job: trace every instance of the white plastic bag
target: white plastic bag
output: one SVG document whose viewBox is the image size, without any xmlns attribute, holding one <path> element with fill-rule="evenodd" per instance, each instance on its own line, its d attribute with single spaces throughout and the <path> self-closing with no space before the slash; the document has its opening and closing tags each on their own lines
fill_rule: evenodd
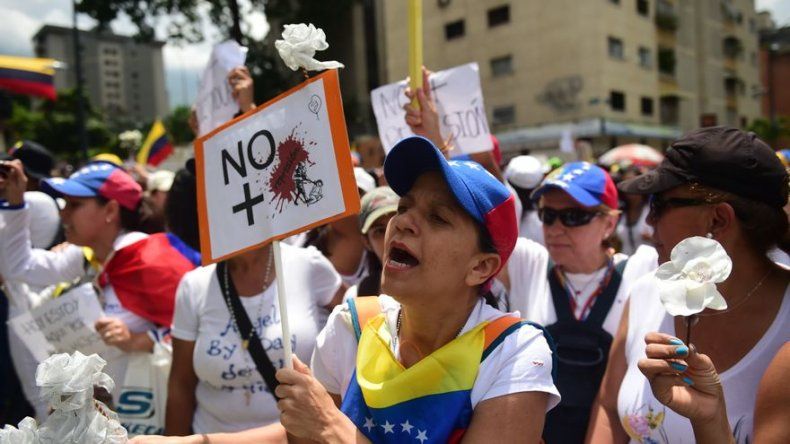
<svg viewBox="0 0 790 444">
<path fill-rule="evenodd" d="M 107 362 L 96 354 L 87 356 L 75 351 L 72 355 L 64 354 L 53 355 L 40 364 L 36 372 L 36 384 L 41 387 L 42 397 L 47 399 L 54 411 L 41 426 L 37 427 L 34 419 L 27 417 L 19 423 L 19 429 L 8 426 L 0 431 L 0 444 L 10 443 L 35 444 L 61 443 L 66 444 L 123 444 L 127 442 L 127 433 L 118 420 L 117 415 L 101 403 L 93 399 L 95 385 L 111 391 L 114 385 L 112 379 L 101 371 Z"/>
<path fill-rule="evenodd" d="M 138 435 L 160 435 L 164 433 L 166 402 L 167 404 L 167 390 L 169 374 L 172 361 L 172 351 L 170 345 L 155 341 L 153 353 L 135 353 L 130 357 L 123 386 L 120 392 L 116 409 L 121 422 L 128 431 L 130 437 Z"/>
</svg>

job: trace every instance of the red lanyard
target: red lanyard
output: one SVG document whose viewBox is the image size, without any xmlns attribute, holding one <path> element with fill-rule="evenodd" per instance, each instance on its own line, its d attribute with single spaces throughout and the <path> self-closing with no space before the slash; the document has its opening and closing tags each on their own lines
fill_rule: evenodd
<svg viewBox="0 0 790 444">
<path fill-rule="evenodd" d="M 576 316 L 576 309 L 577 305 L 572 288 L 561 270 L 560 266 L 555 266 L 555 274 L 565 290 L 569 300 L 571 312 L 577 320 L 584 321 L 587 317 L 598 296 L 605 290 L 609 283 L 613 274 L 614 266 L 613 260 L 610 258 L 608 262 L 606 273 L 599 282 L 597 289 L 593 293 L 587 300 L 584 305 L 579 317 Z"/>
</svg>

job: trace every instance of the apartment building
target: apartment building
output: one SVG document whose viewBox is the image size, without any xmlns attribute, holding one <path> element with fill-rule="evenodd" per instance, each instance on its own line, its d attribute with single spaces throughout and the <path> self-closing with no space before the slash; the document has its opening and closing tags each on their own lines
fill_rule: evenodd
<svg viewBox="0 0 790 444">
<path fill-rule="evenodd" d="M 757 20 L 753 0 L 423 0 L 424 62 L 431 70 L 440 70 L 470 62 L 478 62 L 489 123 L 505 151 L 556 149 L 562 133 L 569 129 L 574 137 L 590 139 L 596 153 L 621 143 L 640 142 L 661 148 L 684 131 L 707 125 L 724 124 L 743 127 L 760 114 L 760 100 Z M 376 0 L 375 5 L 377 75 L 382 84 L 405 78 L 408 70 L 407 2 Z"/>
<path fill-rule="evenodd" d="M 80 31 L 79 39 L 82 50 L 82 68 L 85 91 L 92 105 L 115 117 L 140 122 L 166 116 L 169 111 L 165 82 L 162 52 L 163 42 L 139 43 L 132 38 L 108 33 Z M 49 57 L 66 63 L 66 69 L 57 71 L 54 80 L 57 89 L 76 87 L 76 74 L 72 28 L 44 25 L 33 37 L 35 51 L 38 57 Z"/>
</svg>

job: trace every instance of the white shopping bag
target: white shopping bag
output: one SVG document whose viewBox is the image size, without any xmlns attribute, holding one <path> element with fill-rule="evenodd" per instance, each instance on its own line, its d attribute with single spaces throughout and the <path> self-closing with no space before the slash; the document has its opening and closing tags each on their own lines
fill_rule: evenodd
<svg viewBox="0 0 790 444">
<path fill-rule="evenodd" d="M 138 435 L 164 435 L 165 416 L 168 380 L 172 359 L 172 350 L 170 345 L 157 341 L 154 346 L 153 353 L 135 353 L 130 355 L 129 362 L 123 384 L 118 399 L 116 410 L 122 425 L 126 428 L 130 437 Z"/>
</svg>

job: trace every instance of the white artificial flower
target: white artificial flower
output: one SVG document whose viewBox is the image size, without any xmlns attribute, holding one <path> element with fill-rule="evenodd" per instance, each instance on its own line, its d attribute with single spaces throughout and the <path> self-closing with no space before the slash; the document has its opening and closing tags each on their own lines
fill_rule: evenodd
<svg viewBox="0 0 790 444">
<path fill-rule="evenodd" d="M 716 284 L 725 281 L 732 270 L 732 261 L 723 248 L 716 240 L 700 237 L 692 237 L 683 240 L 672 249 L 670 261 L 663 264 L 654 272 L 659 284 L 659 294 L 662 302 L 668 313 L 674 316 L 689 316 L 700 312 L 707 308 L 718 310 L 727 309 L 726 301 L 716 288 Z"/>
<path fill-rule="evenodd" d="M 290 24 L 284 26 L 283 39 L 275 41 L 275 46 L 286 65 L 295 72 L 301 68 L 310 71 L 327 69 L 342 68 L 344 65 L 336 61 L 321 62 L 314 59 L 316 51 L 321 51 L 329 48 L 325 34 L 322 29 L 316 27 L 312 24 L 306 25 L 302 23 L 298 24 Z"/>
</svg>

